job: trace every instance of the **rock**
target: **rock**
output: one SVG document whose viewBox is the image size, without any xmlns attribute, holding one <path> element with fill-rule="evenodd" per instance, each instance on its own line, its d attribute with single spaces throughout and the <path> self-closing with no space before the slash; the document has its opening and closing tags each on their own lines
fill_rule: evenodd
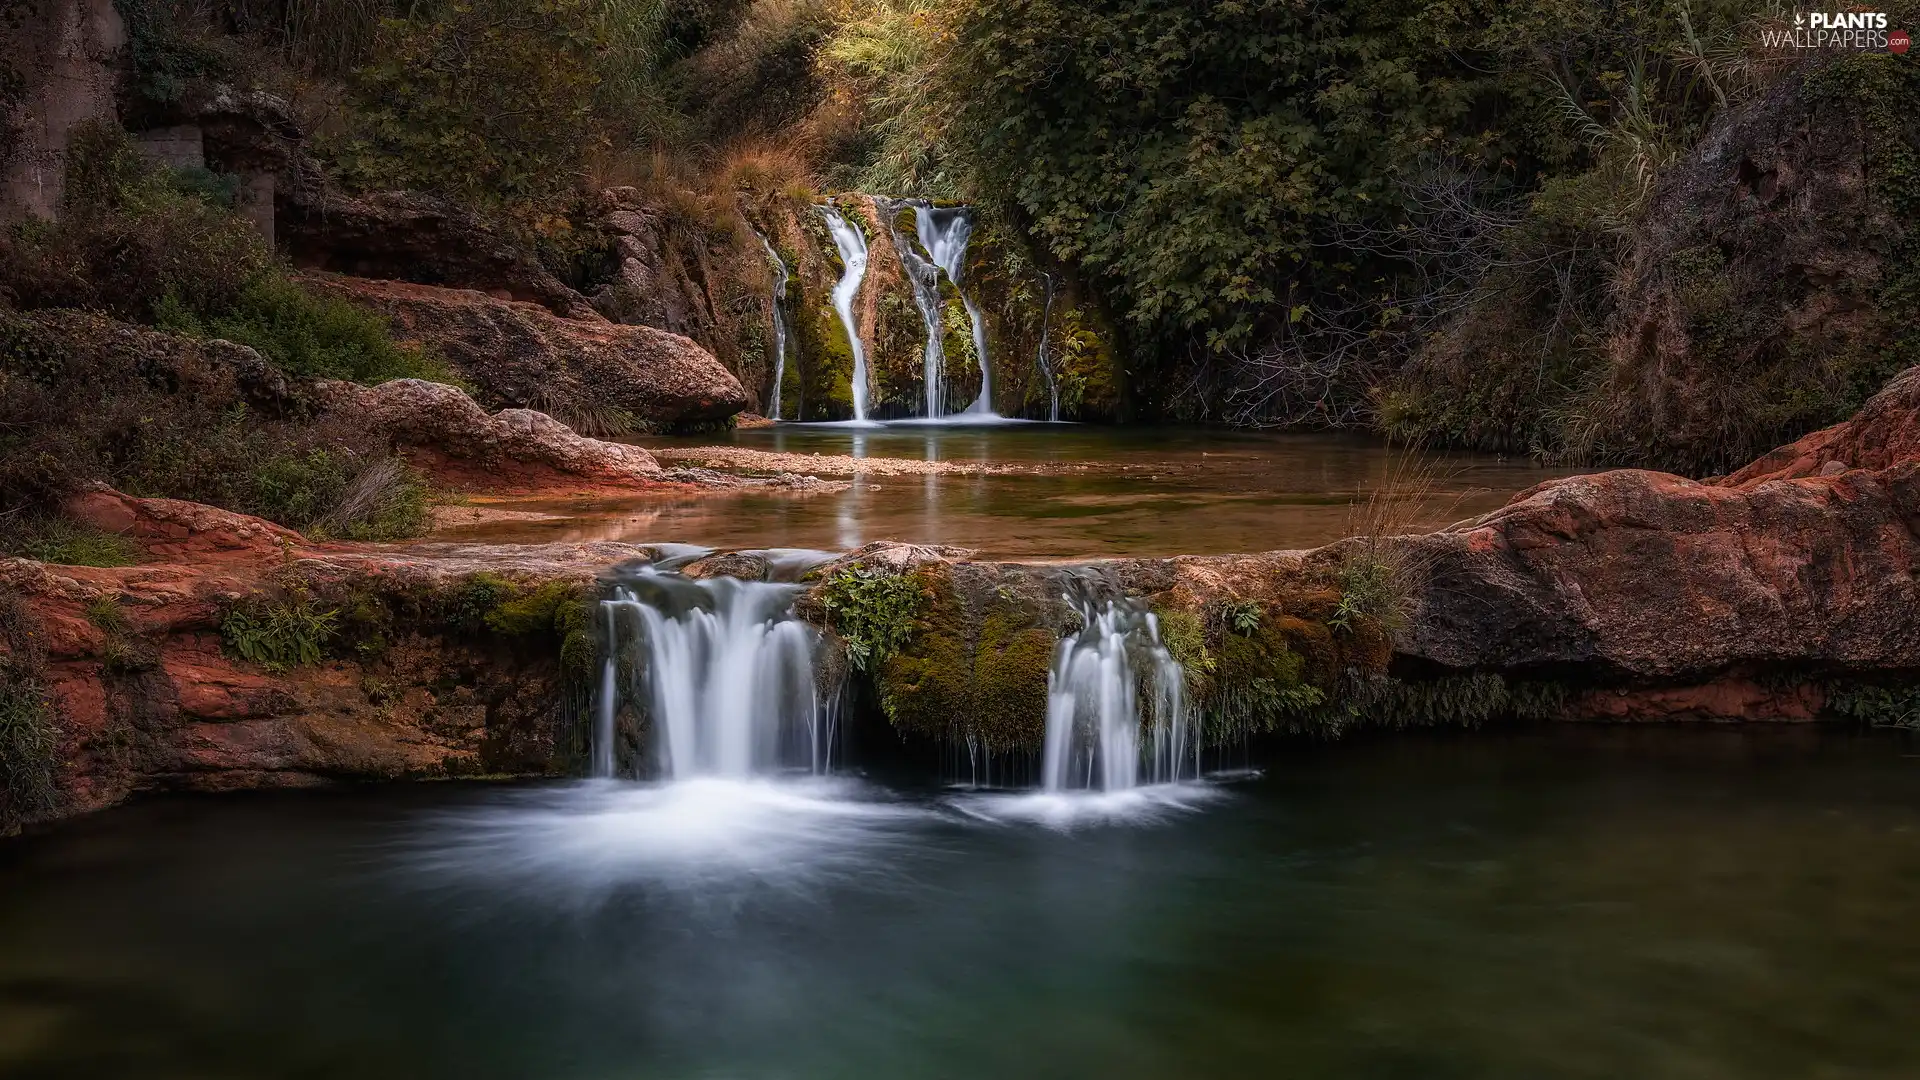
<svg viewBox="0 0 1920 1080">
<path fill-rule="evenodd" d="M 560 281 L 525 250 L 451 202 L 410 192 L 392 192 L 350 197 L 323 184 L 308 183 L 282 192 L 276 209 L 279 240 L 296 267 L 449 288 L 476 290 L 497 298 L 537 304 L 559 315 L 596 321 L 602 318 L 580 295 Z"/>
<path fill-rule="evenodd" d="M 113 0 L 44 0 L 30 4 L 8 4 L 0 21 L 0 226 L 10 226 L 31 217 L 57 218 L 64 189 L 67 147 L 73 130 L 87 122 L 117 123 L 115 90 L 127 32 Z"/>
<path fill-rule="evenodd" d="M 370 388 L 342 382 L 325 382 L 316 387 L 316 395 L 327 408 L 349 412 L 386 431 L 401 445 L 427 446 L 452 456 L 485 462 L 510 461 L 542 465 L 573 475 L 604 480 L 645 482 L 659 479 L 661 468 L 647 451 L 638 447 L 586 438 L 543 413 L 514 408 L 490 416 L 460 388 L 414 379 L 402 379 Z"/>
<path fill-rule="evenodd" d="M 1896 377 L 1850 419 L 1768 453 L 1725 479 L 1728 486 L 1747 486 L 1765 481 L 1818 475 L 1829 476 L 1852 469 L 1883 470 L 1898 462 L 1920 460 L 1920 368 L 1912 368 Z"/>
<path fill-rule="evenodd" d="M 478 399 L 489 408 L 532 408 L 559 413 L 574 425 L 617 409 L 639 421 L 668 426 L 722 421 L 745 408 L 748 400 L 738 380 L 708 352 L 687 338 L 651 328 L 560 318 L 538 305 L 497 299 L 475 291 L 317 274 L 304 278 L 316 290 L 373 307 L 391 318 L 399 336 L 445 355 L 476 386 Z"/>
</svg>

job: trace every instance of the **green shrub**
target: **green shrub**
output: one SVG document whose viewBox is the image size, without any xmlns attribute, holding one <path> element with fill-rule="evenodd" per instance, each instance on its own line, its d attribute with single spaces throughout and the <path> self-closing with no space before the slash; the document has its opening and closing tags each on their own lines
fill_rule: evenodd
<svg viewBox="0 0 1920 1080">
<path fill-rule="evenodd" d="M 844 569 L 829 579 L 817 593 L 818 604 L 827 612 L 829 626 L 846 642 L 850 662 L 860 671 L 875 671 L 909 640 L 926 602 L 925 590 L 913 576 L 892 574 L 880 569 L 857 565 Z"/>
<path fill-rule="evenodd" d="M 23 512 L 18 523 L 7 524 L 0 518 L 0 552 L 47 563 L 67 566 L 116 567 L 133 565 L 139 561 L 141 549 L 133 539 L 119 534 L 110 533 L 60 517 Z"/>
<path fill-rule="evenodd" d="M 317 664 L 323 659 L 327 645 L 337 632 L 338 610 L 319 610 L 311 597 L 298 589 L 291 596 L 275 599 L 257 597 L 239 602 L 228 610 L 221 623 L 221 634 L 229 650 L 241 658 L 275 672 L 283 672 L 294 667 Z"/>
<path fill-rule="evenodd" d="M 197 337 L 218 337 L 254 348 L 286 374 L 302 378 L 347 380 L 369 386 L 405 377 L 453 384 L 458 381 L 444 362 L 424 351 L 396 344 L 384 317 L 342 299 L 314 295 L 296 282 L 274 274 L 265 274 L 248 284 L 227 311 L 203 318 L 172 296 L 164 298 L 155 315 L 160 328 Z"/>
<path fill-rule="evenodd" d="M 15 229 L 10 244 L 0 247 L 0 284 L 21 308 L 73 307 L 103 310 L 133 321 L 150 321 L 168 295 L 194 312 L 226 311 L 271 265 L 271 252 L 249 223 L 208 199 L 192 183 L 184 190 L 173 172 L 149 165 L 119 128 L 93 121 L 76 128 L 68 149 L 66 186 L 59 223 L 33 222 Z"/>
<path fill-rule="evenodd" d="M 319 539 L 382 541 L 411 538 L 425 532 L 431 521 L 429 488 L 420 474 L 390 455 L 367 461 L 347 451 L 315 447 L 304 450 L 278 453 L 258 463 L 251 476 L 252 491 L 244 504 L 251 513 L 295 527 Z"/>
<path fill-rule="evenodd" d="M 57 766 L 59 735 L 51 699 L 45 687 L 28 672 L 18 670 L 11 660 L 0 657 L 0 829 L 12 828 L 24 819 L 30 819 L 53 810 L 58 805 Z"/>
</svg>

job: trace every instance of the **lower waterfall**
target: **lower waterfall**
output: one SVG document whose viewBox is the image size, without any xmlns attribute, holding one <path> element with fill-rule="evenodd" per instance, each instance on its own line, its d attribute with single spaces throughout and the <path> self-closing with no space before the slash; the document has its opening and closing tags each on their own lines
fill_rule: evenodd
<svg viewBox="0 0 1920 1080">
<path fill-rule="evenodd" d="M 602 606 L 606 637 L 592 746 L 593 774 L 608 778 L 619 773 L 616 724 L 622 702 L 637 706 L 647 713 L 658 773 L 675 781 L 704 776 L 738 779 L 778 772 L 803 771 L 819 774 L 830 770 L 837 733 L 839 688 L 822 686 L 816 667 L 821 642 L 819 632 L 793 614 L 793 606 L 804 587 L 718 577 L 701 580 L 646 566 L 623 574 Z"/>
<path fill-rule="evenodd" d="M 1191 730 L 1183 669 L 1162 641 L 1156 615 L 1126 600 L 1082 601 L 1083 629 L 1059 642 L 1050 674 L 1041 783 L 1047 791 L 1087 790 L 1118 792 L 1149 783 L 1168 783 L 1199 777 L 1199 743 Z"/>
</svg>

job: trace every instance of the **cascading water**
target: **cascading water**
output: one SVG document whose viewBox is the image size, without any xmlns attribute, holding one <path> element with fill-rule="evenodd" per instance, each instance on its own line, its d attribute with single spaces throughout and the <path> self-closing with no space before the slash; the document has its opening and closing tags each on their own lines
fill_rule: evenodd
<svg viewBox="0 0 1920 1080">
<path fill-rule="evenodd" d="M 901 210 L 912 204 L 894 200 L 875 200 L 888 222 L 894 243 L 911 286 L 916 307 L 922 315 L 926 330 L 924 360 L 925 417 L 935 420 L 946 413 L 945 356 L 943 340 L 942 302 L 940 295 L 940 268 L 920 254 L 899 229 L 897 222 Z"/>
<path fill-rule="evenodd" d="M 789 334 L 784 311 L 791 274 L 783 259 L 765 235 L 757 233 L 774 267 L 772 312 L 775 335 L 775 362 L 772 388 L 769 399 L 768 418 L 779 421 L 781 410 L 781 395 L 784 378 L 784 365 Z"/>
<path fill-rule="evenodd" d="M 1198 777 L 1198 740 L 1192 737 L 1183 669 L 1161 640 L 1156 616 L 1127 600 L 1080 600 L 1084 629 L 1060 641 L 1050 673 L 1042 775 L 1043 787 L 1051 792 L 1081 789 L 1115 792 L 1135 788 L 1143 782 L 1166 783 Z"/>
<path fill-rule="evenodd" d="M 855 422 L 865 423 L 867 419 L 868 382 L 865 350 L 852 309 L 852 303 L 862 284 L 868 265 L 868 250 L 865 235 L 855 228 L 832 206 L 817 207 L 825 218 L 843 263 L 843 274 L 832 293 L 834 305 L 847 333 L 853 360 L 852 399 Z"/>
<path fill-rule="evenodd" d="M 1051 364 L 1048 337 L 1051 308 L 1055 298 L 1056 281 L 1052 273 L 1045 273 L 1046 297 L 1037 355 L 1037 364 L 1047 384 L 1050 398 L 1050 408 L 1049 421 L 1059 422 L 1059 392 L 1056 377 Z"/>
<path fill-rule="evenodd" d="M 965 259 L 973 228 L 972 214 L 968 208 L 937 208 L 927 202 L 916 203 L 916 230 L 922 245 L 935 265 L 941 269 L 959 292 L 970 319 L 974 348 L 981 375 L 981 389 L 978 397 L 966 411 L 971 414 L 992 414 L 991 374 L 983 313 L 966 292 L 963 283 Z M 930 337 L 939 334 L 939 326 L 930 324 Z"/>
<path fill-rule="evenodd" d="M 821 636 L 792 611 L 802 587 L 726 578 L 695 579 L 647 566 L 625 574 L 602 605 L 608 640 L 596 713 L 593 754 L 595 776 L 615 776 L 616 719 L 622 700 L 643 704 L 651 720 L 661 772 L 676 781 L 704 776 L 737 779 L 788 770 L 828 771 L 837 732 L 838 692 L 821 686 L 815 669 Z"/>
</svg>

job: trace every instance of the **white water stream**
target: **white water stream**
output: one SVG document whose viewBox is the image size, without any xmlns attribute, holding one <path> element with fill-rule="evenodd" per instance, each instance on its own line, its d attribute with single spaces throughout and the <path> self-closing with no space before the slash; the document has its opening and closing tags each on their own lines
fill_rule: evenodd
<svg viewBox="0 0 1920 1080">
<path fill-rule="evenodd" d="M 827 772 L 831 764 L 838 717 L 838 687 L 821 687 L 815 673 L 820 634 L 792 612 L 801 587 L 720 577 L 699 580 L 646 566 L 626 576 L 602 604 L 610 645 L 604 658 L 593 746 L 594 774 L 605 777 L 617 773 L 615 722 L 622 701 L 643 705 L 650 718 L 660 773 L 675 780 L 703 777 L 742 779 L 785 771 Z"/>
<path fill-rule="evenodd" d="M 843 273 L 832 294 L 835 308 L 847 333 L 853 361 L 851 394 L 855 423 L 867 423 L 868 381 L 865 346 L 860 336 L 852 305 L 864 279 L 868 265 L 868 247 L 864 234 L 852 225 L 832 206 L 817 207 L 826 220 L 843 263 Z"/>
<path fill-rule="evenodd" d="M 767 415 L 769 419 L 777 420 L 781 418 L 781 397 L 789 332 L 784 311 L 791 274 L 785 262 L 766 236 L 757 233 L 774 267 L 772 312 L 775 335 L 775 361 L 772 386 L 769 398 Z"/>
</svg>

